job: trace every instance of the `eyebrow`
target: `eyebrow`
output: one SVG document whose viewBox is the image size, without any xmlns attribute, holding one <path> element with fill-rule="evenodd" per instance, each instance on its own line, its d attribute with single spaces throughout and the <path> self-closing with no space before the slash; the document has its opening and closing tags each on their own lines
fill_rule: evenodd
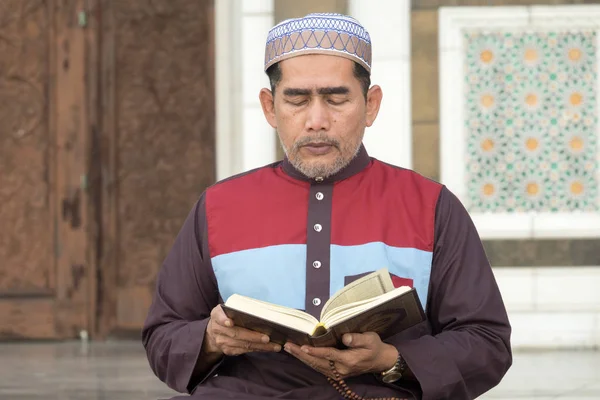
<svg viewBox="0 0 600 400">
<path fill-rule="evenodd" d="M 339 86 L 335 87 L 326 87 L 318 88 L 316 92 L 320 95 L 326 95 L 347 94 L 350 92 L 349 88 L 345 86 Z M 292 88 L 285 88 L 283 92 L 284 96 L 306 96 L 311 94 L 314 92 L 310 89 Z"/>
</svg>

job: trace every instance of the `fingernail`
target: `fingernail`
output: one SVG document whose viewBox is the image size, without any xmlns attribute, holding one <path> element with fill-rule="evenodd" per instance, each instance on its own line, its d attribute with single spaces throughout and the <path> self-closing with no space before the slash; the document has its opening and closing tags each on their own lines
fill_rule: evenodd
<svg viewBox="0 0 600 400">
<path fill-rule="evenodd" d="M 352 336 L 350 335 L 345 335 L 344 338 L 344 342 L 346 345 L 350 345 L 352 341 Z"/>
<path fill-rule="evenodd" d="M 279 345 L 275 345 L 274 347 L 274 351 L 276 352 L 280 352 L 281 350 L 281 346 Z"/>
<path fill-rule="evenodd" d="M 268 343 L 270 340 L 270 338 L 268 336 L 264 335 L 261 337 L 261 341 L 264 343 Z"/>
<path fill-rule="evenodd" d="M 224 322 L 225 326 L 230 327 L 231 325 L 231 321 L 229 320 L 227 320 Z"/>
<path fill-rule="evenodd" d="M 285 345 L 284 348 L 285 351 L 289 353 L 291 353 L 289 346 Z"/>
<path fill-rule="evenodd" d="M 306 347 L 302 347 L 302 350 L 303 352 L 308 354 L 309 353 L 309 349 Z"/>
</svg>

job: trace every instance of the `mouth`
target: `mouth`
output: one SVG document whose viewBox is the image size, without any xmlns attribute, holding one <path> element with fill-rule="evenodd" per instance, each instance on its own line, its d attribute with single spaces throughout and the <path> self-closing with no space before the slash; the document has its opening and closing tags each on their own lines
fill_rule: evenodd
<svg viewBox="0 0 600 400">
<path fill-rule="evenodd" d="M 306 149 L 308 152 L 314 155 L 324 155 L 328 153 L 335 147 L 333 144 L 327 143 L 306 143 L 308 144 L 302 146 L 302 148 Z"/>
</svg>

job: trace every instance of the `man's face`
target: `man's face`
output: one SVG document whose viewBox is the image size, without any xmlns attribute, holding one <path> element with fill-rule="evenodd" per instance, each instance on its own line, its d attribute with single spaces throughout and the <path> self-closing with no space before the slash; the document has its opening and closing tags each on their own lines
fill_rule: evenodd
<svg viewBox="0 0 600 400">
<path fill-rule="evenodd" d="M 261 102 L 269 123 L 277 130 L 283 148 L 289 160 L 299 171 L 312 178 L 319 176 L 327 177 L 336 173 L 348 164 L 358 152 L 366 127 L 372 124 L 377 113 L 381 99 L 381 91 L 379 87 L 371 88 L 366 101 L 359 81 L 354 75 L 354 62 L 338 56 L 318 55 L 303 55 L 280 62 L 282 77 L 278 85 L 274 97 L 266 88 L 261 91 Z"/>
</svg>

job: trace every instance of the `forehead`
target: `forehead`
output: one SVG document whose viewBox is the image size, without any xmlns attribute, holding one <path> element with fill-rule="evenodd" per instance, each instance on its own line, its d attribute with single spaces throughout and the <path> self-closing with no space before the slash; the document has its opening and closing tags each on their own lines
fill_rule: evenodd
<svg viewBox="0 0 600 400">
<path fill-rule="evenodd" d="M 354 76 L 354 62 L 343 57 L 327 55 L 317 55 L 309 54 L 290 58 L 280 62 L 280 67 L 282 74 L 281 85 L 286 86 L 309 87 L 332 86 L 351 86 L 359 83 Z"/>
</svg>

